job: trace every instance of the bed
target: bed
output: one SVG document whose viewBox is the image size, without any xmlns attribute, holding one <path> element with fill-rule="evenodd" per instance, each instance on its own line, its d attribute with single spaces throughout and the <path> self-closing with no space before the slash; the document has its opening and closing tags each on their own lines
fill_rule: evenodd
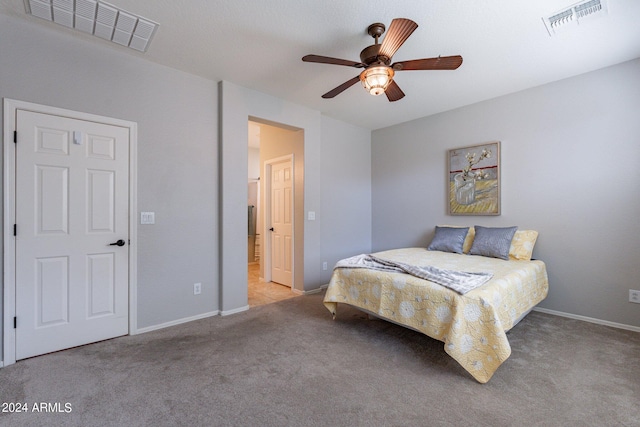
<svg viewBox="0 0 640 427">
<path fill-rule="evenodd" d="M 429 280 L 401 271 L 386 271 L 353 264 L 353 257 L 338 263 L 335 268 L 324 298 L 324 304 L 335 319 L 339 303 L 347 304 L 384 319 L 415 330 L 444 343 L 444 350 L 480 383 L 486 383 L 505 360 L 510 356 L 511 350 L 506 333 L 522 319 L 535 306 L 546 297 L 548 290 L 548 279 L 545 263 L 538 260 L 515 259 L 512 255 L 505 259 L 459 252 L 435 250 L 430 246 L 430 250 L 426 248 L 404 248 L 385 251 L 372 254 L 375 260 L 399 266 L 432 266 L 449 271 L 488 274 L 489 278 L 483 284 L 462 293 Z"/>
</svg>

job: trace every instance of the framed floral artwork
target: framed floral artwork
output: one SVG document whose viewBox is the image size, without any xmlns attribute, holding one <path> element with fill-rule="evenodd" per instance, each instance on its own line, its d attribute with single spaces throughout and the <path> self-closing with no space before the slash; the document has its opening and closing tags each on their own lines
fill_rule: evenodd
<svg viewBox="0 0 640 427">
<path fill-rule="evenodd" d="M 500 215 L 500 141 L 448 150 L 448 175 L 449 215 Z"/>
</svg>

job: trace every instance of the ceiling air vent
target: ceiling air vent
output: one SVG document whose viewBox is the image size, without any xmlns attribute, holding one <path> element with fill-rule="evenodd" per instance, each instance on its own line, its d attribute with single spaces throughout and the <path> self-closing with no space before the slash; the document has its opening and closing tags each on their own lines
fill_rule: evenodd
<svg viewBox="0 0 640 427">
<path fill-rule="evenodd" d="M 66 26 L 136 50 L 146 52 L 159 24 L 152 21 L 124 11 L 106 2 L 95 0 L 24 0 L 26 12 L 34 16 Z"/>
<path fill-rule="evenodd" d="M 572 27 L 592 18 L 607 15 L 607 7 L 606 0 L 587 0 L 575 4 L 554 13 L 549 16 L 542 19 L 550 36 L 568 28 Z"/>
</svg>

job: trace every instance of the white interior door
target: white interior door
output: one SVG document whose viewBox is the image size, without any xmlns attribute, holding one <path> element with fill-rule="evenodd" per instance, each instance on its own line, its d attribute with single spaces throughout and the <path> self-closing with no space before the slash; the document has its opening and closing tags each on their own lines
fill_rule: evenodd
<svg viewBox="0 0 640 427">
<path fill-rule="evenodd" d="M 16 121 L 18 140 L 16 147 L 16 221 L 17 231 L 15 240 L 16 320 L 16 360 L 128 334 L 129 186 L 129 128 L 22 110 L 17 110 Z"/>
<path fill-rule="evenodd" d="M 293 243 L 292 237 L 293 231 L 293 161 L 286 161 L 271 165 L 271 180 L 270 184 L 271 192 L 270 202 L 271 216 L 271 281 L 292 287 Z"/>
</svg>

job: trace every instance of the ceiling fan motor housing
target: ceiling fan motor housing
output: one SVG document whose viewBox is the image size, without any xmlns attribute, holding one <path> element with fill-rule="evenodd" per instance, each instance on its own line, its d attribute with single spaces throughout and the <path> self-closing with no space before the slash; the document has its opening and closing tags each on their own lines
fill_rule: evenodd
<svg viewBox="0 0 640 427">
<path fill-rule="evenodd" d="M 367 47 L 361 51 L 360 56 L 361 62 L 368 66 L 375 63 L 389 65 L 391 59 L 384 56 L 379 56 L 379 52 L 381 46 L 378 42 L 379 37 L 385 32 L 386 28 L 384 24 L 380 23 L 373 23 L 367 29 L 367 33 L 375 39 L 375 44 Z"/>
<path fill-rule="evenodd" d="M 389 65 L 391 59 L 384 56 L 380 56 L 379 53 L 381 45 L 380 44 L 376 44 L 367 47 L 361 51 L 360 56 L 361 62 L 367 65 L 367 66 L 378 63 L 386 65 Z"/>
</svg>

